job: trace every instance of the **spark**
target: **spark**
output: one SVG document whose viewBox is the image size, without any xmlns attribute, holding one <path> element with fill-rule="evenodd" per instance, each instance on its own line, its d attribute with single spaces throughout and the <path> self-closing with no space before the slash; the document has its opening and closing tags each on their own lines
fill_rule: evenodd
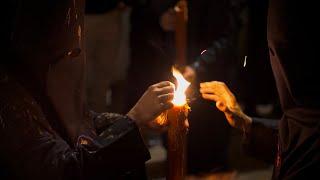
<svg viewBox="0 0 320 180">
<path fill-rule="evenodd" d="M 243 67 L 246 67 L 247 61 L 247 56 L 245 56 Z"/>
</svg>

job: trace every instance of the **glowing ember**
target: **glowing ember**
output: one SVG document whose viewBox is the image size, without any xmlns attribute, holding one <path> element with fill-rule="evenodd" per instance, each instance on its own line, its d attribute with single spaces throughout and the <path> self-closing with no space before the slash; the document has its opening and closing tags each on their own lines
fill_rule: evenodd
<svg viewBox="0 0 320 180">
<path fill-rule="evenodd" d="M 246 67 L 247 61 L 247 56 L 245 56 L 243 67 Z"/>
<path fill-rule="evenodd" d="M 172 101 L 172 103 L 176 106 L 182 106 L 186 104 L 187 103 L 186 98 L 186 97 L 185 93 L 190 84 L 191 83 L 186 80 L 185 80 L 183 76 L 178 70 L 173 67 L 172 70 L 173 76 L 176 78 L 177 82 L 177 87 L 174 93 L 174 97 Z"/>
</svg>

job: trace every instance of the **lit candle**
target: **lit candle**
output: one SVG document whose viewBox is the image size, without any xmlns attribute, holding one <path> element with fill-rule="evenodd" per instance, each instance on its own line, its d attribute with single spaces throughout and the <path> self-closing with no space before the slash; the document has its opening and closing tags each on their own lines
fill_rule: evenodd
<svg viewBox="0 0 320 180">
<path fill-rule="evenodd" d="M 186 142 L 186 136 L 187 130 L 185 124 L 190 109 L 188 105 L 185 93 L 190 83 L 184 79 L 180 72 L 173 68 L 173 75 L 177 81 L 177 87 L 174 94 L 174 98 L 172 102 L 174 105 L 173 109 L 168 110 L 167 119 L 169 124 L 168 131 L 168 169 L 167 180 L 184 180 L 185 170 L 185 166 L 186 154 L 185 150 Z M 175 63 L 180 66 L 186 65 L 187 34 L 187 17 L 188 13 L 187 2 L 186 0 L 179 0 L 175 7 L 176 17 L 175 37 L 176 51 L 176 58 Z"/>
<path fill-rule="evenodd" d="M 173 75 L 177 81 L 177 87 L 174 93 L 174 98 L 172 102 L 174 105 L 173 109 L 168 110 L 167 119 L 169 124 L 168 131 L 168 169 L 167 180 L 183 180 L 185 173 L 185 158 L 186 154 L 185 149 L 187 128 L 185 122 L 186 124 L 188 114 L 190 109 L 187 103 L 185 92 L 191 83 L 185 80 L 180 72 L 174 68 L 172 69 Z"/>
</svg>

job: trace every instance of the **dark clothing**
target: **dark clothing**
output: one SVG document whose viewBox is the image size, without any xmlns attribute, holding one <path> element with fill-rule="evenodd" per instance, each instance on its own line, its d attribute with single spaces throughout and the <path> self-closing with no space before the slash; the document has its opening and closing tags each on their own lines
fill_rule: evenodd
<svg viewBox="0 0 320 180">
<path fill-rule="evenodd" d="M 1 62 L 1 67 L 6 70 L 1 71 L 0 102 L 0 119 L 1 124 L 0 135 L 2 143 L 0 147 L 2 164 L 19 179 L 94 179 L 101 177 L 112 178 L 124 176 L 133 176 L 138 168 L 143 166 L 149 155 L 137 128 L 135 124 L 125 116 L 106 114 L 92 116 L 86 108 L 85 97 L 85 64 L 83 40 L 83 19 L 85 2 L 81 0 L 69 0 L 62 2 L 57 2 L 49 0 L 43 1 L 22 1 L 18 0 L 10 2 L 8 18 L 10 24 L 4 27 L 8 28 L 4 43 L 7 48 L 5 54 L 6 59 Z"/>
<path fill-rule="evenodd" d="M 253 122 L 252 123 L 251 130 L 248 132 L 244 132 L 244 136 L 243 147 L 246 153 L 247 154 L 261 160 L 265 161 L 267 163 L 272 164 L 275 162 L 276 152 L 277 154 L 278 128 L 279 120 L 268 119 L 260 118 L 252 118 Z"/>
<path fill-rule="evenodd" d="M 279 132 L 280 156 L 281 160 L 279 166 L 276 167 L 276 172 L 275 176 L 280 179 L 286 178 L 289 179 L 294 178 L 319 177 L 320 162 L 320 87 L 311 82 L 317 75 L 319 70 L 318 66 L 319 32 L 319 28 L 314 26 L 314 22 L 318 21 L 318 10 L 315 3 L 302 3 L 296 0 L 287 1 L 283 0 L 270 0 L 269 6 L 268 29 L 268 39 L 270 54 L 270 60 L 275 77 L 282 107 L 284 114 L 280 122 Z"/>
<path fill-rule="evenodd" d="M 268 39 L 271 65 L 275 76 L 278 91 L 283 112 L 283 116 L 279 123 L 278 140 L 278 152 L 275 166 L 274 179 L 306 179 L 310 178 L 315 179 L 319 178 L 320 162 L 320 109 L 319 111 L 320 103 L 320 87 L 311 82 L 318 73 L 318 67 L 317 65 L 319 44 L 317 40 L 319 35 L 319 30 L 314 25 L 318 18 L 316 6 L 314 3 L 302 3 L 296 0 L 291 1 L 279 0 L 271 0 L 269 4 L 268 25 Z M 257 140 L 254 142 L 267 142 L 274 145 L 275 143 L 274 133 L 271 129 L 267 129 L 258 131 L 253 127 L 251 137 L 262 137 L 266 140 L 266 136 L 273 137 L 267 141 Z"/>
<path fill-rule="evenodd" d="M 134 177 L 139 169 L 143 167 L 144 160 L 148 159 L 148 152 L 144 145 L 138 129 L 134 123 L 126 117 L 120 115 L 107 113 L 91 115 L 88 117 L 94 126 L 89 130 L 93 132 L 81 133 L 74 145 L 70 145 L 50 124 L 46 116 L 38 102 L 20 85 L 7 77 L 2 76 L 0 92 L 0 110 L 1 126 L 0 135 L 2 144 L 0 147 L 2 164 L 11 173 L 0 179 L 80 179 L 115 178 Z"/>
</svg>

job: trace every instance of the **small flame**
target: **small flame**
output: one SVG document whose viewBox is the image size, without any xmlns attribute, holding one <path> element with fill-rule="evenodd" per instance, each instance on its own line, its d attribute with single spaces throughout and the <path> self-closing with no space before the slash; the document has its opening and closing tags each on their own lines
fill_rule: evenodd
<svg viewBox="0 0 320 180">
<path fill-rule="evenodd" d="M 176 78 L 177 82 L 177 87 L 174 93 L 174 97 L 172 101 L 172 103 L 176 106 L 182 106 L 186 104 L 187 102 L 185 93 L 190 84 L 191 83 L 186 80 L 185 80 L 183 76 L 177 69 L 173 67 L 172 70 L 173 76 Z"/>
</svg>

